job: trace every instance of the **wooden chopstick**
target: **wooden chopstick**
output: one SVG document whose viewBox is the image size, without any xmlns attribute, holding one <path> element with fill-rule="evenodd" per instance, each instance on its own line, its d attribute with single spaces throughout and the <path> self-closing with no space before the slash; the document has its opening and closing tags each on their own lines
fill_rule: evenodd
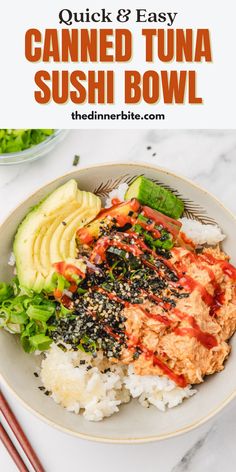
<svg viewBox="0 0 236 472">
<path fill-rule="evenodd" d="M 22 459 L 14 445 L 8 435 L 1 423 L 0 424 L 0 438 L 9 453 L 16 465 L 20 472 L 29 472 L 28 469 Z"/>
<path fill-rule="evenodd" d="M 18 421 L 13 413 L 2 392 L 0 390 L 0 411 L 4 416 L 11 429 L 26 455 L 35 471 L 36 472 L 46 472 L 35 452 L 29 442 Z"/>
</svg>

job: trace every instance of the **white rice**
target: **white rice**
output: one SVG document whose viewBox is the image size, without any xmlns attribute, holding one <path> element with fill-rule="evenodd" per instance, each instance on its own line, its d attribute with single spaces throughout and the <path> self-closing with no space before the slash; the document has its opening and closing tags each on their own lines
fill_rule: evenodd
<svg viewBox="0 0 236 472">
<path fill-rule="evenodd" d="M 42 362 L 41 375 L 42 382 L 46 389 L 51 392 L 51 395 L 55 402 L 60 404 L 68 410 L 77 414 L 83 411 L 83 416 L 90 421 L 99 421 L 119 411 L 119 406 L 123 403 L 127 403 L 131 397 L 138 398 L 141 405 L 146 407 L 153 405 L 160 410 L 164 411 L 166 407 L 171 408 L 182 402 L 184 398 L 192 396 L 195 392 L 189 385 L 185 388 L 180 388 L 173 382 L 166 377 L 152 376 L 139 376 L 135 374 L 131 364 L 128 369 L 124 366 L 117 364 L 109 364 L 100 351 L 96 359 L 91 356 L 80 351 L 74 351 L 70 350 L 64 351 L 55 344 L 53 344 Z M 110 370 L 106 371 L 107 366 L 109 365 Z M 88 371 L 87 366 L 93 366 Z"/>
<path fill-rule="evenodd" d="M 184 388 L 179 387 L 167 377 L 151 376 L 141 376 L 135 374 L 133 365 L 128 366 L 128 375 L 124 379 L 124 383 L 133 398 L 137 398 L 142 406 L 147 406 L 153 405 L 161 411 L 165 411 L 166 407 L 171 408 L 176 406 L 182 402 L 184 398 L 188 398 L 196 393 L 196 390 L 191 389 L 191 385 Z"/>
<path fill-rule="evenodd" d="M 13 252 L 12 251 L 9 257 L 8 264 L 9 266 L 13 266 L 14 267 L 16 263 L 16 261 L 15 256 Z"/>
<path fill-rule="evenodd" d="M 118 406 L 122 403 L 129 401 L 130 396 L 123 384 L 124 368 L 115 364 L 111 367 L 109 372 L 103 373 L 106 366 L 106 362 L 103 358 L 102 352 L 98 354 L 98 358 L 93 359 L 93 357 L 80 351 L 75 351 L 69 350 L 65 352 L 54 343 L 42 362 L 41 379 L 46 389 L 51 392 L 51 395 L 55 402 L 59 403 L 69 411 L 72 411 L 78 414 L 82 409 L 84 418 L 91 421 L 98 421 L 113 414 L 118 411 Z M 93 366 L 88 371 L 87 366 Z M 86 363 L 80 365 L 81 361 Z"/>
<path fill-rule="evenodd" d="M 107 198 L 105 202 L 105 208 L 108 208 L 112 206 L 112 199 L 115 198 L 119 199 L 120 201 L 124 201 L 125 194 L 128 188 L 128 184 L 124 183 L 121 183 L 117 188 L 113 190 L 109 193 Z"/>
<path fill-rule="evenodd" d="M 195 244 L 204 245 L 202 244 L 215 245 L 224 240 L 225 236 L 222 232 L 219 226 L 215 225 L 203 224 L 201 222 L 189 219 L 185 217 L 180 219 L 182 226 L 181 231 L 185 233 L 187 237 L 191 239 Z"/>
</svg>

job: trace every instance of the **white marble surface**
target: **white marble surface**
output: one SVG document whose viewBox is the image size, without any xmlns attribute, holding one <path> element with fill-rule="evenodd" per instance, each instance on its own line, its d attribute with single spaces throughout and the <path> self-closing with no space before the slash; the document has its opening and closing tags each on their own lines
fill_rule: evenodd
<svg viewBox="0 0 236 472">
<path fill-rule="evenodd" d="M 217 196 L 232 210 L 236 213 L 236 131 L 209 131 L 205 130 L 171 131 L 113 131 L 99 130 L 83 131 L 78 130 L 70 132 L 65 141 L 48 156 L 31 164 L 9 167 L 0 167 L 0 220 L 4 219 L 11 209 L 34 190 L 55 177 L 74 169 L 72 163 L 74 154 L 80 154 L 80 165 L 117 160 L 130 161 L 143 161 L 152 162 L 180 173 L 199 183 Z M 231 403 L 221 414 L 202 427 L 185 435 L 164 442 L 130 446 L 101 444 L 84 441 L 66 435 L 48 426 L 33 416 L 19 404 L 14 401 L 10 393 L 4 388 L 4 392 L 42 461 L 47 472 L 81 471 L 92 472 L 117 472 L 121 470 L 133 472 L 208 472 L 234 472 L 236 468 L 236 450 L 235 446 L 236 428 L 236 402 Z M 16 468 L 0 444 L 0 470 L 4 472 L 14 472 Z"/>
</svg>

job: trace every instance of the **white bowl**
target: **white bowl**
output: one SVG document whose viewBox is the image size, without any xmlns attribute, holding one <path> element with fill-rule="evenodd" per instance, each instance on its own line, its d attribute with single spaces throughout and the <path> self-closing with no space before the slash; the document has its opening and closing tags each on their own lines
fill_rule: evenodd
<svg viewBox="0 0 236 472">
<path fill-rule="evenodd" d="M 68 130 L 64 129 L 57 129 L 50 136 L 40 143 L 22 151 L 6 153 L 0 154 L 0 165 L 17 165 L 23 163 L 27 163 L 33 161 L 46 155 L 53 150 L 56 145 L 61 142 L 68 133 Z"/>
<path fill-rule="evenodd" d="M 121 407 L 119 413 L 98 423 L 88 422 L 82 416 L 67 412 L 39 390 L 40 380 L 33 375 L 41 360 L 36 356 L 25 354 L 16 336 L 0 331 L 0 372 L 2 380 L 22 403 L 42 419 L 54 426 L 74 435 L 91 440 L 118 443 L 132 443 L 145 442 L 164 439 L 186 432 L 205 422 L 218 412 L 236 396 L 236 377 L 235 373 L 236 359 L 236 335 L 231 339 L 232 351 L 222 372 L 208 377 L 205 382 L 197 387 L 198 393 L 178 406 L 163 413 L 152 407 L 146 410 L 135 400 Z M 8 264 L 9 255 L 12 249 L 12 242 L 17 226 L 29 209 L 41 200 L 45 196 L 70 178 L 76 178 L 81 189 L 94 191 L 103 198 L 114 188 L 122 182 L 130 182 L 136 176 L 143 174 L 169 187 L 180 195 L 185 200 L 186 216 L 205 222 L 217 222 L 227 236 L 223 246 L 225 250 L 231 257 L 232 262 L 236 265 L 236 249 L 235 245 L 236 219 L 220 202 L 207 192 L 188 180 L 166 170 L 144 164 L 109 163 L 76 170 L 55 180 L 37 191 L 15 209 L 2 225 L 0 229 L 0 259 L 1 263 L 0 272 L 0 280 L 10 279 L 12 275 L 12 270 Z"/>
</svg>

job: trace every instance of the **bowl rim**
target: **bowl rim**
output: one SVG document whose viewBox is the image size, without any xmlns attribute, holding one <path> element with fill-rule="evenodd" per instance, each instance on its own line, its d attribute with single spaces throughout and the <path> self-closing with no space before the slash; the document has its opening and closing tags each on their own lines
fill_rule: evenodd
<svg viewBox="0 0 236 472">
<path fill-rule="evenodd" d="M 159 435 L 155 435 L 143 437 L 121 438 L 117 437 L 113 438 L 99 436 L 77 432 L 56 423 L 43 414 L 27 404 L 9 384 L 0 371 L 0 379 L 3 384 L 20 403 L 24 407 L 35 416 L 49 425 L 65 433 L 85 440 L 89 440 L 95 442 L 117 444 L 137 444 L 146 443 L 168 439 L 184 434 L 206 423 L 217 414 L 236 397 L 236 389 L 215 408 L 206 415 L 198 420 L 173 432 Z M 127 162 L 120 160 L 122 161 L 106 162 L 82 166 L 65 174 L 61 175 L 39 187 L 32 193 L 27 196 L 15 207 L 9 212 L 7 216 L 0 224 L 0 230 L 8 221 L 14 212 L 25 202 L 36 195 L 39 191 L 63 178 L 71 177 L 77 173 L 99 167 L 115 166 L 124 166 L 135 167 L 139 166 L 164 173 L 187 183 L 199 190 L 212 199 L 236 222 L 236 217 L 215 195 L 210 192 L 186 177 L 171 171 L 164 167 L 157 166 L 154 164 L 147 164 L 146 162 L 138 161 Z"/>
</svg>

